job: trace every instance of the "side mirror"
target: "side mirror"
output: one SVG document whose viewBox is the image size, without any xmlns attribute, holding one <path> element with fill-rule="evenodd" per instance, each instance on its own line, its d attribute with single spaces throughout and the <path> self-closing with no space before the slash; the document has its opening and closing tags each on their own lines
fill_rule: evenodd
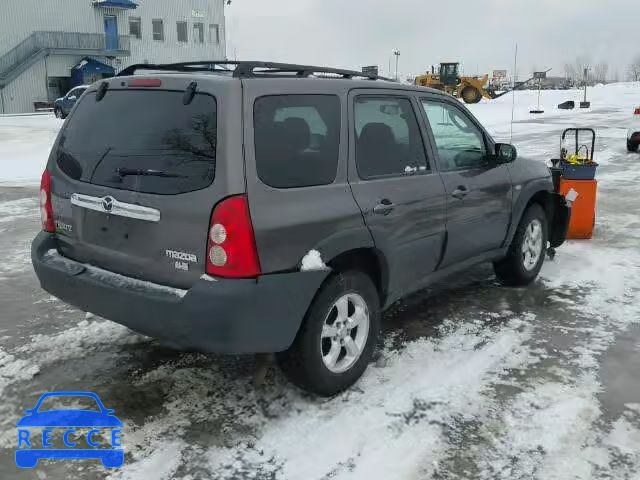
<svg viewBox="0 0 640 480">
<path fill-rule="evenodd" d="M 495 158 L 499 164 L 511 163 L 516 160 L 517 156 L 517 150 L 513 145 L 504 143 L 499 143 L 495 145 Z"/>
<path fill-rule="evenodd" d="M 29 414 L 33 413 L 34 409 L 25 409 L 24 412 L 28 414 Z"/>
</svg>

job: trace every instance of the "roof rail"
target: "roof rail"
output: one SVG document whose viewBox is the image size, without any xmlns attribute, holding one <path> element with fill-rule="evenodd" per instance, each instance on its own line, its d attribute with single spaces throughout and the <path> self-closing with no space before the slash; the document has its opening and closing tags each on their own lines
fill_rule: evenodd
<svg viewBox="0 0 640 480">
<path fill-rule="evenodd" d="M 373 74 L 356 71 L 316 66 L 270 62 L 250 61 L 243 61 L 211 60 L 165 64 L 136 64 L 123 69 L 117 76 L 129 76 L 140 70 L 176 71 L 183 72 L 211 72 L 230 73 L 237 78 L 243 78 L 269 76 L 277 76 L 288 73 L 293 74 L 298 77 L 306 77 L 317 74 L 334 74 L 346 79 L 357 78 L 364 78 L 372 80 L 379 80 L 392 81 L 391 79 Z"/>
</svg>

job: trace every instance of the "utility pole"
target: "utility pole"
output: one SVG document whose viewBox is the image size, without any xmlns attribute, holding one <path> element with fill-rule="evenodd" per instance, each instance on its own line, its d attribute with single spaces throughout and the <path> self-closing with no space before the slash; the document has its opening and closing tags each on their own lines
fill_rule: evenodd
<svg viewBox="0 0 640 480">
<path fill-rule="evenodd" d="M 590 69 L 589 67 L 585 67 L 584 70 L 584 101 L 580 103 L 580 108 L 590 108 L 591 104 L 590 103 L 587 99 L 588 77 L 588 73 Z"/>
<path fill-rule="evenodd" d="M 588 72 L 589 68 L 587 67 L 585 68 L 584 69 L 584 101 L 586 104 L 587 100 L 587 92 L 588 76 Z"/>
<path fill-rule="evenodd" d="M 394 49 L 393 52 L 396 58 L 395 75 L 395 79 L 397 83 L 399 80 L 398 72 L 398 68 L 399 62 L 400 52 L 398 49 Z"/>
</svg>

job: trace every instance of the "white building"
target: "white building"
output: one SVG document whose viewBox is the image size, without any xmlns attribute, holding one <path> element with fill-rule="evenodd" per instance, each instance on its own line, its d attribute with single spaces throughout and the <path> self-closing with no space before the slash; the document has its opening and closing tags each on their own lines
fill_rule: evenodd
<svg viewBox="0 0 640 480">
<path fill-rule="evenodd" d="M 38 102 L 51 102 L 77 84 L 90 83 L 104 76 L 109 76 L 127 66 L 136 63 L 167 63 L 225 58 L 224 0 L 1 0 L 0 23 L 0 113 L 13 113 L 34 111 Z"/>
</svg>

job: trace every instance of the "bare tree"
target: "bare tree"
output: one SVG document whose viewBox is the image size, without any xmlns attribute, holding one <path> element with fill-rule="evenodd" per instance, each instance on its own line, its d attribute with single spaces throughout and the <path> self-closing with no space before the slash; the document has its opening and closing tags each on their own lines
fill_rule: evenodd
<svg viewBox="0 0 640 480">
<path fill-rule="evenodd" d="M 573 80 L 575 76 L 575 71 L 572 63 L 566 62 L 564 65 L 565 77 L 570 80 Z"/>
<path fill-rule="evenodd" d="M 606 83 L 608 74 L 609 66 L 606 62 L 601 62 L 594 65 L 594 66 L 590 73 L 590 80 L 594 83 Z"/>
<path fill-rule="evenodd" d="M 589 58 L 585 56 L 579 56 L 572 62 L 567 62 L 564 67 L 566 76 L 568 80 L 575 84 L 576 83 L 581 84 L 584 80 L 584 72 L 585 68 L 589 69 L 590 62 Z"/>
<path fill-rule="evenodd" d="M 640 81 L 640 55 L 637 55 L 629 66 L 628 69 L 628 76 L 629 80 L 634 81 Z"/>
<path fill-rule="evenodd" d="M 611 80 L 613 83 L 617 83 L 620 82 L 620 73 L 618 69 L 616 69 L 612 76 Z"/>
</svg>

